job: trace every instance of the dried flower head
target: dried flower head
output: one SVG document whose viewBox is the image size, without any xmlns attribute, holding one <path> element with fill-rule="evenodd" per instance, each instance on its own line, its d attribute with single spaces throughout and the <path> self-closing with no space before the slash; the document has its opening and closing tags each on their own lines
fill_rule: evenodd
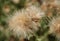
<svg viewBox="0 0 60 41">
<path fill-rule="evenodd" d="M 21 0 L 11 0 L 13 3 L 18 4 L 20 1 Z"/>
<path fill-rule="evenodd" d="M 60 6 L 60 0 L 55 0 L 55 4 Z"/>
<path fill-rule="evenodd" d="M 55 34 L 57 38 L 60 38 L 60 17 L 55 17 L 57 18 L 52 18 L 54 19 L 50 22 L 49 27 L 50 25 L 50 33 L 53 33 L 54 36 Z"/>
<path fill-rule="evenodd" d="M 11 8 L 10 7 L 9 5 L 4 5 L 3 8 L 2 8 L 5 13 L 9 13 Z"/>
<path fill-rule="evenodd" d="M 42 18 L 43 15 L 44 17 L 44 13 L 40 11 L 40 9 L 39 8 L 34 6 L 29 6 L 31 7 L 26 7 L 28 8 L 24 9 L 14 12 L 14 16 L 13 14 L 12 17 L 10 17 L 8 21 L 9 25 L 10 32 L 11 30 L 15 36 L 16 35 L 19 37 L 20 36 L 25 38 L 30 36 L 35 34 L 33 33 L 36 32 L 38 29 L 40 25 L 39 23 L 41 18 Z"/>
</svg>

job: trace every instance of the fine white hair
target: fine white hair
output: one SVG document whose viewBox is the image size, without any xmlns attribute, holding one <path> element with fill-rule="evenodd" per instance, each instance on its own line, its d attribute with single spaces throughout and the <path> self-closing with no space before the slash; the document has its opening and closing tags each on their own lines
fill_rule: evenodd
<svg viewBox="0 0 60 41">
<path fill-rule="evenodd" d="M 12 16 L 9 16 L 8 22 L 9 26 L 9 30 L 13 32 L 13 34 L 19 36 L 17 37 L 21 36 L 25 38 L 30 36 L 34 35 L 34 31 L 35 33 L 38 29 L 40 25 L 39 21 L 40 21 L 41 18 L 45 15 L 44 12 L 41 11 L 41 9 L 35 6 L 32 6 L 28 7 L 24 9 L 19 10 L 14 12 Z M 36 21 L 37 21 L 37 22 L 36 23 Z"/>
<path fill-rule="evenodd" d="M 49 32 L 53 34 L 54 35 L 56 35 L 57 39 L 60 39 L 60 17 L 55 17 L 57 18 L 52 18 L 54 19 L 50 22 L 49 26 L 50 28 Z"/>
</svg>

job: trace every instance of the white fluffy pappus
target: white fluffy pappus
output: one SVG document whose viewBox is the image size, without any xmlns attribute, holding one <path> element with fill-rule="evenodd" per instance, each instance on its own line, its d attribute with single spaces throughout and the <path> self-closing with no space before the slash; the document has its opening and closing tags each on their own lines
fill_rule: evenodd
<svg viewBox="0 0 60 41">
<path fill-rule="evenodd" d="M 57 39 L 60 41 L 60 17 L 55 17 L 57 18 L 53 18 L 53 19 L 50 23 L 50 25 L 49 23 L 50 28 L 49 32 L 53 34 L 54 35 L 56 35 Z"/>
<path fill-rule="evenodd" d="M 55 0 L 55 4 L 60 6 L 60 0 Z"/>
<path fill-rule="evenodd" d="M 44 12 L 40 11 L 42 10 L 40 9 L 39 8 L 34 6 L 29 6 L 31 7 L 27 7 L 26 9 L 19 10 L 13 13 L 15 14 L 8 18 L 10 19 L 8 21 L 9 25 L 9 30 L 13 32 L 13 34 L 18 36 L 19 37 L 20 36 L 26 38 L 27 37 L 28 38 L 30 36 L 34 35 L 34 31 L 35 33 L 38 29 L 40 25 L 40 23 L 39 23 L 41 18 L 45 15 Z"/>
</svg>

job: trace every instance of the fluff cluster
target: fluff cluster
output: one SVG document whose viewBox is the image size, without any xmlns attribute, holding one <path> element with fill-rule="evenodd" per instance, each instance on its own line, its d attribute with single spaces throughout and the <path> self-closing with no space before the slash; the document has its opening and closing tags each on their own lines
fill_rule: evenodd
<svg viewBox="0 0 60 41">
<path fill-rule="evenodd" d="M 52 18 L 54 19 L 50 22 L 49 27 L 50 25 L 50 33 L 53 33 L 54 36 L 55 34 L 57 38 L 60 39 L 60 17 L 56 17 L 58 18 Z"/>
<path fill-rule="evenodd" d="M 60 7 L 60 0 L 55 0 L 56 5 L 59 5 Z"/>
<path fill-rule="evenodd" d="M 13 13 L 15 14 L 11 16 L 8 21 L 9 25 L 9 30 L 13 32 L 13 34 L 18 36 L 19 38 L 20 36 L 25 38 L 30 36 L 34 35 L 34 31 L 35 33 L 38 29 L 40 25 L 40 23 L 39 23 L 41 18 L 42 18 L 43 15 L 44 17 L 44 12 L 41 11 L 41 9 L 35 6 L 31 6 L 24 9 L 20 10 L 19 10 Z"/>
</svg>

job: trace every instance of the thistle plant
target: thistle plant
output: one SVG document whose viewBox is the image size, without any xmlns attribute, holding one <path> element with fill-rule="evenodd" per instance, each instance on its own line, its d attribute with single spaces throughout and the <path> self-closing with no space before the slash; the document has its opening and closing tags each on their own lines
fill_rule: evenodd
<svg viewBox="0 0 60 41">
<path fill-rule="evenodd" d="M 59 5 L 60 0 L 0 0 L 0 41 L 60 41 L 60 3 Z"/>
</svg>

